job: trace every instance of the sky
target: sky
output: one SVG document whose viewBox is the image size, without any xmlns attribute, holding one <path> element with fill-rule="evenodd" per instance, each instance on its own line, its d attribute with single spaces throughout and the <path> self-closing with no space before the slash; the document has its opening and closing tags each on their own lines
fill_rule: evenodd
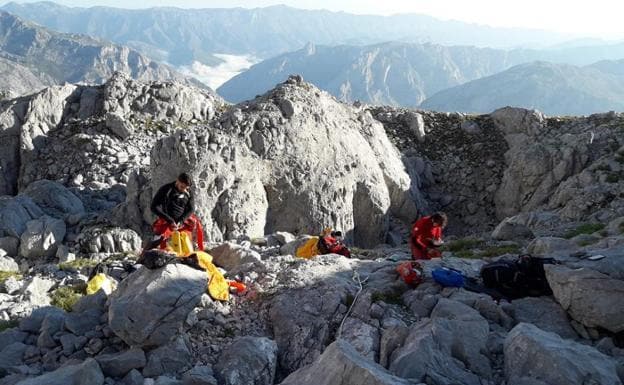
<svg viewBox="0 0 624 385">
<path fill-rule="evenodd" d="M 324 9 L 361 14 L 376 14 L 387 15 L 401 13 L 418 13 L 430 15 L 445 20 L 453 19 L 498 27 L 512 27 L 535 28 L 567 33 L 580 36 L 597 37 L 605 39 L 624 39 L 624 24 L 622 20 L 624 13 L 624 1 L 620 0 L 460 0 L 283 0 L 147 0 L 131 2 L 127 0 L 56 0 L 60 4 L 85 7 L 99 5 L 127 8 L 144 8 L 152 6 L 174 6 L 182 8 L 244 7 L 249 8 L 283 4 L 298 8 L 313 9 Z M 26 2 L 32 0 L 19 0 L 16 2 Z"/>
</svg>

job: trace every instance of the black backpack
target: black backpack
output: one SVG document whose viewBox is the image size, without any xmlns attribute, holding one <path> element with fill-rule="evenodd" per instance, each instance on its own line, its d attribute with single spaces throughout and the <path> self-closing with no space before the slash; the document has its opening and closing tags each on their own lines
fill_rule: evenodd
<svg viewBox="0 0 624 385">
<path fill-rule="evenodd" d="M 171 253 L 164 250 L 156 249 L 151 249 L 143 252 L 143 253 L 137 262 L 138 263 L 142 264 L 149 269 L 156 269 L 161 268 L 170 263 L 175 263 L 178 258 L 176 254 Z"/>
<path fill-rule="evenodd" d="M 551 258 L 539 258 L 528 255 L 523 255 L 512 261 L 504 260 L 490 263 L 482 267 L 480 275 L 485 286 L 498 291 L 505 296 L 511 299 L 532 296 L 550 295 L 552 292 L 545 275 L 544 264 L 555 264 L 558 262 Z"/>
</svg>

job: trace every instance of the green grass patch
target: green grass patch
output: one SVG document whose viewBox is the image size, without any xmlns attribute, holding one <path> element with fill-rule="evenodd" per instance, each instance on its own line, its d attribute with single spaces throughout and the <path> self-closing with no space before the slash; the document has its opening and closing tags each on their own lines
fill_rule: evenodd
<svg viewBox="0 0 624 385">
<path fill-rule="evenodd" d="M 454 252 L 454 255 L 459 258 L 470 259 L 477 258 L 478 256 L 471 250 L 461 250 Z"/>
<path fill-rule="evenodd" d="M 585 240 L 578 242 L 578 245 L 582 247 L 588 246 L 593 244 L 597 243 L 599 239 L 588 239 L 586 240 Z"/>
<path fill-rule="evenodd" d="M 384 302 L 390 304 L 400 305 L 404 305 L 401 294 L 394 293 L 378 292 L 374 292 L 371 296 L 371 301 L 374 302 L 380 302 L 378 301 Z"/>
<path fill-rule="evenodd" d="M 99 262 L 95 260 L 86 258 L 79 258 L 72 261 L 60 263 L 58 266 L 61 270 L 73 271 L 77 271 L 82 269 L 86 267 L 91 268 L 95 267 Z"/>
<path fill-rule="evenodd" d="M 0 284 L 5 282 L 9 277 L 14 277 L 18 280 L 22 279 L 22 275 L 16 272 L 0 271 Z"/>
<path fill-rule="evenodd" d="M 588 224 L 583 224 L 574 229 L 569 231 L 564 234 L 564 238 L 569 239 L 582 234 L 591 234 L 602 230 L 605 228 L 605 224 L 595 223 L 586 223 Z"/>
<path fill-rule="evenodd" d="M 52 294 L 51 297 L 51 304 L 64 310 L 68 312 L 72 310 L 73 305 L 82 297 L 82 293 L 78 292 L 76 288 L 69 286 L 58 287 Z"/>
<path fill-rule="evenodd" d="M 489 247 L 481 252 L 480 253 L 480 257 L 494 257 L 499 256 L 505 254 L 514 254 L 519 252 L 520 248 L 517 244 L 508 244 L 510 245 L 495 246 Z"/>
<path fill-rule="evenodd" d="M 10 329 L 18 326 L 19 325 L 19 321 L 15 320 L 10 320 L 8 321 L 4 320 L 0 320 L 0 332 L 2 332 L 8 329 Z"/>
<path fill-rule="evenodd" d="M 468 249 L 472 249 L 480 247 L 485 241 L 479 239 L 473 238 L 463 238 L 451 242 L 441 247 L 441 251 L 449 251 L 455 253 L 464 250 Z"/>
<path fill-rule="evenodd" d="M 614 173 L 609 173 L 611 174 L 607 175 L 606 180 L 607 183 L 615 183 L 619 182 L 620 178 L 620 177 L 618 174 Z"/>
</svg>

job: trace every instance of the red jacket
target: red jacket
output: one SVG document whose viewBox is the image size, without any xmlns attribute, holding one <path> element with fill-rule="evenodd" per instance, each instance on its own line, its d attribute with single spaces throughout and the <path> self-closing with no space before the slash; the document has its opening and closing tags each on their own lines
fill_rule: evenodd
<svg viewBox="0 0 624 385">
<path fill-rule="evenodd" d="M 442 234 L 442 227 L 434 227 L 433 222 L 430 216 L 426 216 L 421 218 L 413 225 L 411 233 L 411 240 L 413 244 L 418 246 L 422 249 L 426 249 L 430 247 L 429 240 L 441 240 Z"/>
</svg>

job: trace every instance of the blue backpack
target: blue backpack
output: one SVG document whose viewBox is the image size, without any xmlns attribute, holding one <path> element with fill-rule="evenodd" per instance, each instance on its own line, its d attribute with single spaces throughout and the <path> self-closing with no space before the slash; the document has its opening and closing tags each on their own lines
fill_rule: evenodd
<svg viewBox="0 0 624 385">
<path fill-rule="evenodd" d="M 435 281 L 439 284 L 445 287 L 463 287 L 465 282 L 465 278 L 460 271 L 453 269 L 444 267 L 440 267 L 432 270 L 432 276 Z"/>
</svg>

